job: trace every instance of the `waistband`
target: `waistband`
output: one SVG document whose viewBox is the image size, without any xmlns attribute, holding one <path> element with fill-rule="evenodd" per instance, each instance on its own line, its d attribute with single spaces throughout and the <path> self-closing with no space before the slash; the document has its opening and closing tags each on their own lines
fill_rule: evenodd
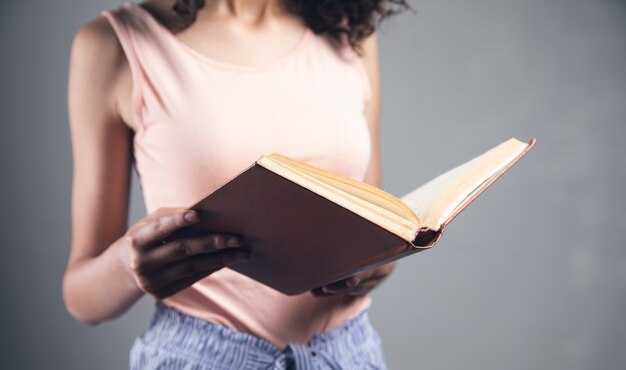
<svg viewBox="0 0 626 370">
<path fill-rule="evenodd" d="M 282 365 L 282 369 L 291 361 L 295 361 L 297 369 L 316 369 L 315 361 L 321 361 L 331 368 L 341 369 L 334 356 L 348 356 L 354 347 L 363 344 L 377 335 L 370 323 L 367 311 L 362 312 L 354 318 L 330 330 L 313 336 L 307 345 L 296 343 L 289 343 L 283 351 L 267 340 L 248 333 L 235 331 L 222 325 L 197 318 L 181 312 L 160 302 L 155 303 L 156 310 L 150 323 L 150 327 L 140 338 L 143 343 L 149 345 L 157 345 L 161 350 L 170 351 L 194 358 L 201 362 L 227 364 L 233 368 L 250 368 L 254 365 L 267 364 L 267 369 L 272 369 L 277 365 Z"/>
</svg>

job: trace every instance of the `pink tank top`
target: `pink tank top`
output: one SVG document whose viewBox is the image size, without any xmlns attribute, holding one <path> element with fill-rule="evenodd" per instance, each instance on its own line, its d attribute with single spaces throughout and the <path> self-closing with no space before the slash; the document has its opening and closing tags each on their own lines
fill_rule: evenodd
<svg viewBox="0 0 626 370">
<path fill-rule="evenodd" d="M 368 77 L 359 56 L 346 46 L 339 54 L 327 39 L 308 29 L 296 47 L 271 65 L 260 67 L 231 64 L 206 57 L 183 43 L 139 4 L 126 1 L 122 6 L 100 12 L 110 21 L 128 60 L 133 81 L 132 108 L 140 125 L 133 139 L 135 163 L 148 214 L 161 207 L 188 207 L 229 180 L 264 154 L 278 152 L 306 162 L 363 181 L 370 157 L 370 138 L 363 106 L 371 93 Z M 223 268 L 182 291 L 165 299 L 163 303 L 190 315 L 264 338 L 282 349 L 289 342 L 306 344 L 311 336 L 328 330 L 356 316 L 371 305 L 371 296 L 315 297 L 308 292 L 297 296 L 287 296 L 230 269 Z"/>
</svg>

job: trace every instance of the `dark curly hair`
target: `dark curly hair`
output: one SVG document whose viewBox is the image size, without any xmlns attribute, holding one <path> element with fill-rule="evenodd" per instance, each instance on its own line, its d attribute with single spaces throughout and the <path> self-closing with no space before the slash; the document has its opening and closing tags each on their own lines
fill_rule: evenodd
<svg viewBox="0 0 626 370">
<path fill-rule="evenodd" d="M 363 39 L 373 33 L 382 20 L 392 15 L 408 9 L 415 11 L 405 0 L 284 0 L 287 10 L 303 19 L 305 23 L 314 33 L 327 35 L 336 44 L 340 45 L 346 42 L 361 56 L 361 46 Z M 176 0 L 171 9 L 181 17 L 185 28 L 195 21 L 197 12 L 204 6 L 206 0 Z"/>
</svg>

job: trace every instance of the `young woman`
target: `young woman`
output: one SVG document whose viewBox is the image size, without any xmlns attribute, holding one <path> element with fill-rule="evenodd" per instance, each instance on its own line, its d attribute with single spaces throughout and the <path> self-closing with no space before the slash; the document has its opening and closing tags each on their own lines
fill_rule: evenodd
<svg viewBox="0 0 626 370">
<path fill-rule="evenodd" d="M 381 187 L 379 143 L 379 73 L 375 21 L 411 7 L 402 0 L 317 1 L 313 0 L 151 0 L 140 3 L 126 2 L 85 24 L 75 35 L 72 45 L 68 94 L 74 170 L 72 193 L 72 246 L 62 288 L 67 309 L 78 320 L 92 325 L 121 315 L 145 293 L 156 299 L 156 310 L 148 330 L 134 341 L 130 362 L 133 369 L 267 369 L 288 367 L 349 369 L 386 368 L 381 342 L 366 313 L 372 301 L 367 294 L 395 268 L 393 263 L 298 296 L 286 296 L 225 267 L 249 257 L 240 235 L 212 234 L 162 242 L 171 232 L 198 221 L 199 215 L 184 209 L 215 189 L 265 153 L 278 152 Z M 127 229 L 129 182 L 133 162 L 140 179 L 148 215 Z"/>
</svg>

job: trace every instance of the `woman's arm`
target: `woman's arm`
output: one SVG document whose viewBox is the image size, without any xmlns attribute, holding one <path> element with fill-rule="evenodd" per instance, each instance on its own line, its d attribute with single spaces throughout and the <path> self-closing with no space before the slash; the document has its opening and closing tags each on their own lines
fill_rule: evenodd
<svg viewBox="0 0 626 370">
<path fill-rule="evenodd" d="M 118 240 L 126 232 L 131 164 L 131 131 L 120 118 L 117 112 L 115 96 L 124 64 L 124 57 L 112 29 L 101 16 L 86 24 L 77 32 L 72 41 L 68 86 L 68 109 L 73 161 L 72 196 L 72 219 L 71 250 L 63 284 L 63 295 L 67 309 L 75 318 L 86 323 L 96 323 L 104 319 L 119 315 L 131 306 L 143 293 L 122 265 L 116 253 Z"/>
<path fill-rule="evenodd" d="M 363 60 L 371 87 L 371 96 L 365 106 L 365 112 L 371 139 L 371 154 L 370 161 L 364 182 L 382 189 L 382 176 L 380 146 L 380 73 L 377 34 L 373 33 L 363 42 Z M 324 296 L 338 294 L 345 294 L 358 295 L 367 293 L 379 285 L 395 268 L 397 261 L 378 267 L 314 290 L 311 292 L 317 296 Z"/>
<path fill-rule="evenodd" d="M 160 208 L 137 222 L 127 230 L 132 144 L 132 131 L 120 116 L 120 99 L 129 99 L 128 77 L 130 71 L 125 56 L 109 23 L 102 16 L 81 27 L 73 39 L 69 70 L 68 93 L 69 120 L 73 155 L 71 251 L 63 281 L 63 295 L 66 306 L 71 315 L 82 322 L 93 324 L 115 317 L 128 310 L 145 292 L 158 299 L 169 296 L 229 264 L 240 262 L 249 257 L 249 252 L 242 248 L 241 240 L 237 236 L 224 234 L 205 234 L 171 240 L 163 245 L 161 241 L 175 231 L 199 220 L 199 214 L 180 208 Z"/>
</svg>

